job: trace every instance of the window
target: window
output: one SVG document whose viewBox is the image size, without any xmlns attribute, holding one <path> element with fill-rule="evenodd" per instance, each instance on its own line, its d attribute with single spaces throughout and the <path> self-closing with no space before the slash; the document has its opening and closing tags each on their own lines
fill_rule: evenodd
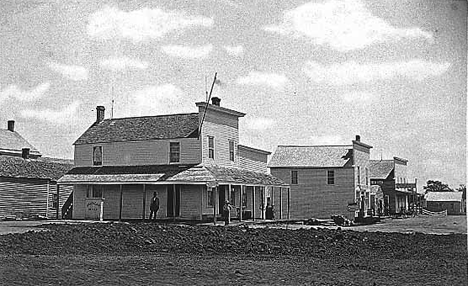
<svg viewBox="0 0 468 286">
<path fill-rule="evenodd" d="M 55 192 L 53 195 L 52 193 L 52 199 L 53 209 L 57 209 L 58 207 L 58 196 Z"/>
<path fill-rule="evenodd" d="M 214 193 L 212 188 L 208 188 L 207 191 L 207 206 L 212 207 L 213 205 L 213 195 Z"/>
<path fill-rule="evenodd" d="M 170 142 L 170 163 L 180 162 L 180 142 Z"/>
<path fill-rule="evenodd" d="M 93 165 L 98 166 L 102 165 L 102 146 L 94 146 L 93 149 Z"/>
<path fill-rule="evenodd" d="M 298 184 L 298 172 L 296 171 L 291 171 L 291 184 Z"/>
<path fill-rule="evenodd" d="M 234 142 L 233 140 L 229 140 L 229 151 L 230 161 L 235 161 L 234 148 Z"/>
<path fill-rule="evenodd" d="M 327 170 L 327 184 L 332 185 L 336 184 L 335 183 L 335 175 L 334 170 Z"/>
<path fill-rule="evenodd" d="M 214 137 L 212 136 L 208 136 L 208 146 L 209 158 L 214 159 Z"/>
<path fill-rule="evenodd" d="M 103 196 L 103 186 L 99 185 L 88 185 L 87 192 L 87 198 L 102 198 Z"/>
<path fill-rule="evenodd" d="M 369 172 L 368 168 L 365 169 L 366 177 L 366 185 L 369 185 L 369 175 L 368 170 Z"/>
<path fill-rule="evenodd" d="M 361 166 L 358 166 L 358 185 L 362 184 L 361 183 Z"/>
<path fill-rule="evenodd" d="M 247 194 L 245 188 L 243 188 L 242 193 L 242 207 L 245 208 L 247 207 Z"/>
</svg>

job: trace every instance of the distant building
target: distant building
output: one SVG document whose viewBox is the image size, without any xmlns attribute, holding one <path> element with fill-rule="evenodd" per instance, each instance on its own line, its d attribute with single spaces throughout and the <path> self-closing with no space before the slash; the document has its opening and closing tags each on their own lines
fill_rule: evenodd
<svg viewBox="0 0 468 286">
<path fill-rule="evenodd" d="M 409 211 L 411 203 L 417 203 L 416 182 L 410 182 L 407 176 L 407 168 L 408 160 L 394 156 L 392 160 L 370 160 L 370 177 L 371 185 L 377 185 L 381 187 L 384 195 L 384 214 L 395 214 Z"/>
<path fill-rule="evenodd" d="M 73 162 L 69 160 L 42 157 L 41 153 L 18 133 L 14 130 L 15 125 L 15 121 L 8 121 L 8 125 L 7 129 L 0 129 L 0 218 L 9 217 L 23 217 L 38 216 L 50 218 L 62 218 L 62 208 L 69 196 L 72 190 L 69 186 L 57 191 L 57 180 L 73 167 Z"/>
<path fill-rule="evenodd" d="M 466 213 L 466 205 L 463 199 L 463 192 L 428 192 L 425 196 L 426 209 L 430 211 L 437 212 L 447 210 L 447 214 L 452 215 L 458 215 Z"/>
<path fill-rule="evenodd" d="M 371 194 L 369 176 L 369 159 L 371 146 L 361 142 L 360 136 L 356 136 L 350 145 L 297 146 L 278 146 L 268 165 L 273 176 L 277 177 L 290 184 L 291 190 L 290 214 L 292 219 L 323 218 L 328 218 L 332 215 L 344 215 L 352 219 L 358 214 L 359 209 L 364 209 L 366 213 L 376 203 L 371 203 Z"/>
<path fill-rule="evenodd" d="M 105 119 L 103 106 L 97 106 L 97 120 L 75 141 L 75 167 L 59 180 L 59 184 L 74 185 L 73 210 L 73 219 L 102 219 L 106 220 L 127 219 L 146 219 L 149 213 L 149 202 L 154 192 L 159 196 L 160 208 L 157 215 L 159 219 L 174 218 L 198 220 L 221 216 L 222 206 L 226 199 L 234 206 L 233 217 L 239 214 L 239 218 L 266 218 L 266 203 L 277 204 L 277 218 L 288 218 L 289 186 L 281 180 L 267 173 L 267 159 L 270 152 L 249 147 L 239 144 L 239 118 L 244 117 L 243 113 L 220 106 L 220 99 L 215 97 L 210 104 L 203 102 L 196 103 L 199 112 L 193 113 L 109 119 Z"/>
</svg>

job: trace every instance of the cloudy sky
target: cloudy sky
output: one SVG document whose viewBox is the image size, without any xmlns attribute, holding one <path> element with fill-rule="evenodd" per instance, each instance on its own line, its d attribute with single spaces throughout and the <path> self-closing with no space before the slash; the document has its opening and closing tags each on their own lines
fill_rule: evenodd
<svg viewBox="0 0 468 286">
<path fill-rule="evenodd" d="M 95 119 L 95 105 L 105 105 L 110 117 L 111 101 L 115 100 L 114 117 L 196 112 L 194 102 L 204 100 L 206 81 L 210 85 L 215 71 L 222 84 L 215 86 L 214 94 L 222 98 L 221 105 L 247 113 L 240 123 L 241 143 L 273 151 L 278 144 L 349 144 L 356 134 L 360 134 L 363 142 L 373 145 L 372 158 L 399 156 L 408 159 L 410 176 L 424 182 L 429 179 L 440 179 L 454 187 L 466 180 L 466 26 L 467 6 L 465 1 L 413 0 L 409 1 L 343 1 L 339 0 L 301 1 L 255 1 L 225 0 L 171 1 L 35 1 L 5 0 L 0 7 L 0 121 L 17 120 L 16 129 L 45 155 L 72 159 L 74 141 Z"/>
</svg>

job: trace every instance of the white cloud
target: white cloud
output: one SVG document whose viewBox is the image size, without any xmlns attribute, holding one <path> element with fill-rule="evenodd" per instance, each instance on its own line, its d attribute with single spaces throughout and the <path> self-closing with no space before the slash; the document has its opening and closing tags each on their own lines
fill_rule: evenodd
<svg viewBox="0 0 468 286">
<path fill-rule="evenodd" d="M 244 50 L 242 46 L 240 45 L 236 46 L 225 46 L 223 47 L 229 55 L 233 56 L 237 56 L 239 57 L 243 55 Z"/>
<path fill-rule="evenodd" d="M 260 131 L 268 129 L 272 127 L 275 123 L 276 122 L 272 119 L 263 117 L 256 117 L 254 118 L 248 118 L 245 120 L 246 128 L 252 130 L 256 131 Z"/>
<path fill-rule="evenodd" d="M 50 86 L 50 82 L 45 82 L 29 90 L 24 90 L 20 89 L 17 85 L 10 85 L 0 91 L 0 102 L 12 98 L 22 101 L 33 101 L 42 97 L 49 90 Z"/>
<path fill-rule="evenodd" d="M 381 80 L 391 80 L 399 77 L 403 77 L 411 80 L 422 81 L 429 77 L 438 76 L 446 72 L 450 68 L 450 63 L 436 63 L 420 60 L 411 60 L 406 62 L 389 62 L 373 64 L 361 64 L 351 61 L 339 64 L 323 65 L 314 61 L 310 61 L 305 64 L 303 71 L 314 81 L 318 83 L 324 83 L 334 85 L 349 85 L 357 83 L 366 83 Z"/>
<path fill-rule="evenodd" d="M 87 80 L 88 78 L 88 71 L 85 67 L 74 65 L 65 65 L 57 63 L 51 62 L 47 64 L 49 68 L 58 73 L 71 80 L 76 81 Z"/>
<path fill-rule="evenodd" d="M 311 145 L 336 145 L 351 144 L 351 141 L 347 142 L 339 135 L 323 135 L 319 136 L 312 136 L 310 137 L 310 141 Z"/>
<path fill-rule="evenodd" d="M 372 93 L 364 91 L 350 91 L 352 92 L 347 92 L 342 94 L 342 99 L 346 102 L 356 102 L 365 103 L 371 101 L 376 98 L 376 95 Z"/>
<path fill-rule="evenodd" d="M 199 59 L 206 58 L 209 54 L 212 51 L 213 47 L 210 43 L 206 45 L 200 46 L 190 46 L 174 45 L 170 45 L 162 46 L 161 49 L 163 52 L 171 56 L 189 59 Z"/>
<path fill-rule="evenodd" d="M 279 90 L 283 89 L 286 84 L 289 80 L 285 75 L 273 73 L 267 73 L 263 72 L 251 71 L 247 76 L 241 77 L 237 79 L 237 83 L 241 85 L 261 85 L 268 86 L 274 89 Z"/>
<path fill-rule="evenodd" d="M 100 39 L 125 38 L 133 40 L 135 42 L 139 42 L 151 39 L 158 39 L 163 37 L 167 34 L 171 32 L 181 31 L 196 26 L 211 27 L 214 19 L 202 16 L 192 16 L 179 11 L 166 11 L 157 8 L 155 9 L 144 8 L 128 12 L 120 10 L 119 8 L 106 6 L 102 9 L 90 15 L 87 28 L 88 34 L 92 37 Z"/>
<path fill-rule="evenodd" d="M 127 106 L 126 115 L 136 116 L 155 115 L 189 112 L 193 110 L 192 102 L 185 100 L 185 94 L 181 89 L 174 85 L 170 84 L 165 84 L 157 86 L 148 86 L 133 92 L 131 96 L 133 103 L 129 106 Z"/>
<path fill-rule="evenodd" d="M 310 2 L 302 5 L 296 8 L 285 12 L 283 16 L 283 22 L 278 25 L 266 26 L 264 30 L 281 34 L 299 37 L 303 36 L 309 38 L 315 45 L 330 46 L 332 49 L 344 52 L 358 49 L 362 49 L 373 44 L 397 41 L 406 38 L 410 39 L 421 38 L 432 40 L 432 34 L 415 27 L 405 28 L 398 28 L 393 26 L 384 20 L 375 16 L 367 9 L 362 1 L 352 0 L 331 0 L 320 3 Z"/>
<path fill-rule="evenodd" d="M 139 60 L 140 59 L 133 59 L 126 56 L 122 56 L 124 57 L 114 57 L 100 61 L 100 66 L 105 69 L 107 69 L 113 71 L 124 71 L 130 69 L 146 69 L 148 66 L 148 62 Z"/>
<path fill-rule="evenodd" d="M 80 101 L 75 101 L 69 105 L 61 110 L 44 109 L 42 110 L 26 109 L 21 111 L 21 116 L 28 118 L 35 119 L 52 123 L 57 124 L 62 124 L 74 118 L 79 106 L 80 106 Z"/>
</svg>

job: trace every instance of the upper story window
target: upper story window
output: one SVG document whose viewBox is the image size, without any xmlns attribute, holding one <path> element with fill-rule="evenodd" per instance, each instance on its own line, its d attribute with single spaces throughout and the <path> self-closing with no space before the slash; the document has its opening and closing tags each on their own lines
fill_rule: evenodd
<svg viewBox="0 0 468 286">
<path fill-rule="evenodd" d="M 170 142 L 170 156 L 169 160 L 171 164 L 172 163 L 180 162 L 180 142 Z"/>
<path fill-rule="evenodd" d="M 98 166 L 102 165 L 102 156 L 103 158 L 102 150 L 102 146 L 94 146 L 93 149 L 93 165 Z"/>
<path fill-rule="evenodd" d="M 336 184 L 335 183 L 335 174 L 334 170 L 327 170 L 327 184 L 332 185 Z"/>
<path fill-rule="evenodd" d="M 359 186 L 361 183 L 361 174 L 360 172 L 361 170 L 360 166 L 357 166 L 357 181 Z"/>
<path fill-rule="evenodd" d="M 298 184 L 298 171 L 293 170 L 292 172 L 291 170 L 291 184 Z"/>
<path fill-rule="evenodd" d="M 235 161 L 235 155 L 234 142 L 233 140 L 229 140 L 229 153 L 230 161 Z"/>
<path fill-rule="evenodd" d="M 208 152 L 209 158 L 214 159 L 215 150 L 214 143 L 214 137 L 212 136 L 208 136 Z"/>
</svg>

